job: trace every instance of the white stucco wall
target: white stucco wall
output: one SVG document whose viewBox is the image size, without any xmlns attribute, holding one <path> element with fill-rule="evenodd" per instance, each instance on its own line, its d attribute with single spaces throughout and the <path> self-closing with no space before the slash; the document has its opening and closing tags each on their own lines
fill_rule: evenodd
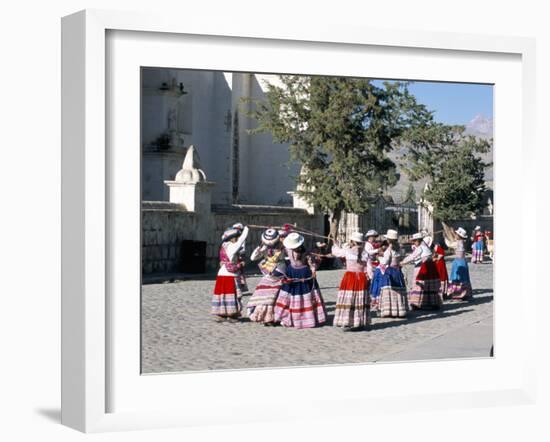
<svg viewBox="0 0 550 442">
<path fill-rule="evenodd" d="M 265 81 L 278 82 L 277 76 L 271 75 L 166 69 L 158 68 L 144 68 L 142 74 L 142 144 L 145 148 L 167 130 L 170 109 L 178 108 L 177 129 L 184 141 L 172 151 L 143 155 L 142 182 L 144 200 L 168 200 L 168 192 L 163 181 L 172 179 L 179 168 L 174 166 L 174 156 L 182 159 L 187 146 L 194 145 L 200 157 L 201 168 L 205 171 L 208 180 L 216 183 L 212 192 L 212 203 L 225 204 L 233 202 L 232 194 L 233 168 L 232 155 L 234 143 L 238 143 L 239 154 L 238 169 L 238 202 L 248 204 L 291 205 L 291 197 L 286 193 L 294 189 L 293 176 L 298 173 L 298 167 L 287 168 L 289 156 L 287 145 L 274 144 L 270 134 L 249 135 L 248 130 L 256 124 L 247 117 L 241 98 L 250 97 L 255 100 L 264 98 Z M 238 139 L 234 137 L 233 128 L 235 111 L 238 115 Z M 177 85 L 182 82 L 187 95 L 179 96 Z M 160 91 L 163 82 L 176 88 L 171 91 Z"/>
<path fill-rule="evenodd" d="M 143 172 L 147 171 L 147 176 L 143 176 L 143 199 L 160 197 L 163 201 L 169 198 L 163 181 L 172 179 L 181 166 L 186 148 L 191 144 L 195 145 L 199 153 L 201 165 L 209 179 L 218 183 L 213 190 L 212 201 L 219 204 L 230 202 L 230 187 L 229 164 L 231 129 L 226 123 L 227 115 L 231 108 L 231 88 L 222 72 L 181 70 L 154 68 L 144 68 L 142 74 L 142 148 L 147 146 L 168 129 L 169 112 L 171 108 L 178 107 L 177 129 L 183 137 L 183 142 L 173 150 L 181 155 L 181 161 L 176 169 L 160 167 L 161 161 L 153 156 L 147 154 L 143 155 Z M 176 93 L 159 91 L 163 81 L 169 85 L 183 83 L 187 95 L 180 96 Z M 163 153 L 159 155 L 173 156 L 173 152 Z"/>
<path fill-rule="evenodd" d="M 250 139 L 249 146 L 249 159 L 248 176 L 249 184 L 247 195 L 250 201 L 256 203 L 276 205 L 292 205 L 292 197 L 286 192 L 295 190 L 295 182 L 293 178 L 299 173 L 299 166 L 295 164 L 288 168 L 289 156 L 288 145 L 275 143 L 270 134 L 265 134 L 248 135 Z M 254 74 L 251 82 L 250 95 L 255 100 L 262 100 L 267 89 L 264 83 L 269 82 L 279 85 L 278 77 L 274 75 L 266 75 Z M 251 122 L 251 127 L 255 126 L 255 122 Z"/>
</svg>

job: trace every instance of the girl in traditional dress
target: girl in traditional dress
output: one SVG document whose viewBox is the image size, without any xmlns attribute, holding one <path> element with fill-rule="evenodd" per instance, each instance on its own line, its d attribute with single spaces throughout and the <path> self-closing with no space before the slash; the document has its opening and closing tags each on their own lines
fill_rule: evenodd
<svg viewBox="0 0 550 442">
<path fill-rule="evenodd" d="M 227 320 L 231 322 L 237 322 L 241 312 L 241 304 L 238 295 L 237 281 L 239 269 L 237 258 L 238 251 L 244 243 L 248 234 L 248 227 L 244 227 L 242 233 L 237 229 L 232 228 L 225 231 L 222 237 L 222 244 L 219 251 L 220 263 L 220 268 L 217 276 L 211 304 L 211 313 L 216 316 L 217 321 Z"/>
<path fill-rule="evenodd" d="M 374 270 L 373 261 L 376 257 L 378 253 L 378 249 L 374 245 L 375 240 L 378 236 L 378 231 L 371 229 L 365 235 L 366 241 L 364 249 L 366 254 L 366 272 L 370 280 L 372 281 L 374 276 Z"/>
<path fill-rule="evenodd" d="M 276 299 L 282 284 L 282 280 L 285 273 L 285 264 L 284 253 L 280 240 L 278 231 L 274 229 L 268 229 L 262 233 L 262 245 L 257 247 L 253 252 L 251 256 L 252 261 L 260 260 L 259 267 L 263 275 L 247 305 L 248 316 L 251 321 L 263 323 L 265 325 L 275 325 L 274 308 Z"/>
<path fill-rule="evenodd" d="M 401 265 L 405 265 L 410 263 L 414 263 L 414 271 L 411 291 L 409 293 L 409 306 L 413 309 L 439 309 L 442 303 L 439 295 L 440 283 L 438 271 L 432 258 L 432 254 L 431 250 L 423 240 L 423 236 L 421 233 L 413 234 L 412 240 L 415 247 L 412 253 L 402 260 Z"/>
<path fill-rule="evenodd" d="M 446 299 L 447 295 L 448 279 L 448 274 L 444 257 L 445 257 L 445 251 L 440 244 L 436 244 L 434 248 L 433 257 L 439 276 L 440 284 L 440 288 L 439 293 L 442 300 Z"/>
<path fill-rule="evenodd" d="M 380 317 L 396 317 L 403 318 L 407 316 L 408 308 L 406 283 L 400 266 L 400 262 L 402 257 L 398 241 L 398 231 L 389 229 L 384 236 L 385 240 L 382 244 L 383 254 L 379 259 L 380 263 L 375 272 L 373 285 L 377 285 L 374 291 L 376 291 L 379 299 L 379 303 L 378 308 Z"/>
<path fill-rule="evenodd" d="M 472 257 L 471 262 L 474 264 L 481 263 L 483 262 L 484 244 L 484 235 L 482 231 L 480 226 L 476 226 L 473 233 L 472 238 Z"/>
<path fill-rule="evenodd" d="M 453 299 L 458 300 L 466 300 L 471 296 L 472 292 L 468 266 L 465 256 L 465 249 L 464 242 L 467 237 L 467 231 L 460 226 L 455 232 L 456 246 L 455 250 L 456 256 L 452 264 L 450 278 L 450 283 L 447 290 L 447 295 Z"/>
<path fill-rule="evenodd" d="M 349 244 L 342 247 L 336 240 L 331 251 L 333 256 L 346 258 L 346 271 L 341 281 L 337 297 L 333 326 L 342 327 L 344 331 L 358 330 L 363 328 L 370 323 L 369 312 L 369 297 L 368 292 L 369 284 L 369 280 L 365 272 L 366 262 L 365 263 L 366 254 L 364 248 L 364 242 L 363 235 L 359 232 L 354 232 L 351 236 Z"/>
<path fill-rule="evenodd" d="M 379 305 L 380 289 L 380 282 L 381 272 L 378 270 L 381 269 L 380 265 L 380 261 L 378 261 L 376 266 L 373 266 L 373 276 L 372 280 L 369 280 L 370 308 L 370 312 L 378 312 Z M 389 245 L 388 241 L 383 241 L 377 246 L 379 255 L 383 255 L 386 249 Z"/>
<path fill-rule="evenodd" d="M 239 271 L 237 273 L 237 282 L 238 294 L 239 300 L 244 295 L 249 294 L 249 291 L 244 271 L 246 264 L 246 249 L 244 243 L 237 253 L 237 263 L 239 267 Z M 230 228 L 236 229 L 242 233 L 244 226 L 242 223 L 236 223 Z"/>
<path fill-rule="evenodd" d="M 286 269 L 286 274 L 275 305 L 275 321 L 286 327 L 305 328 L 313 328 L 326 322 L 326 314 L 325 307 L 318 284 L 313 276 L 312 270 L 303 244 L 304 240 L 303 236 L 295 232 L 288 234 L 283 243 L 289 262 Z"/>
</svg>

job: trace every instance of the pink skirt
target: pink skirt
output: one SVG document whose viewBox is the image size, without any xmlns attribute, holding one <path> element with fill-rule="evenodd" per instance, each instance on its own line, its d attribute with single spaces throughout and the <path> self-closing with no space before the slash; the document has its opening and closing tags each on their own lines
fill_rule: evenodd
<svg viewBox="0 0 550 442">
<path fill-rule="evenodd" d="M 249 319 L 254 322 L 269 323 L 273 323 L 275 319 L 274 309 L 276 300 L 282 284 L 281 279 L 268 276 L 264 276 L 260 281 L 248 302 L 247 309 Z"/>
</svg>

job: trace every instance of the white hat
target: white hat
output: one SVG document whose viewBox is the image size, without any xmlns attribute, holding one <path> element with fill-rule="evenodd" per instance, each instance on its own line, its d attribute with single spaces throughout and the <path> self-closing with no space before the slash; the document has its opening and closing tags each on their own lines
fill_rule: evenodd
<svg viewBox="0 0 550 442">
<path fill-rule="evenodd" d="M 224 241 L 224 242 L 235 237 L 240 236 L 241 232 L 239 230 L 232 228 L 228 228 L 230 229 L 226 229 L 222 236 L 222 241 Z"/>
<path fill-rule="evenodd" d="M 383 235 L 386 239 L 395 240 L 399 239 L 398 238 L 398 233 L 397 231 L 392 229 L 388 229 L 385 235 Z"/>
<path fill-rule="evenodd" d="M 370 231 L 369 229 L 365 235 L 366 238 L 373 236 L 375 237 L 378 236 L 378 232 L 376 230 L 372 229 Z"/>
<path fill-rule="evenodd" d="M 478 226 L 476 226 L 474 230 L 477 230 L 475 231 L 480 230 L 481 230 L 481 228 L 478 224 Z"/>
<path fill-rule="evenodd" d="M 242 230 L 244 229 L 244 225 L 241 223 L 235 223 L 232 227 L 233 229 Z"/>
<path fill-rule="evenodd" d="M 465 229 L 461 227 L 454 231 L 461 237 L 463 238 L 467 238 L 467 233 Z"/>
<path fill-rule="evenodd" d="M 423 234 L 419 232 L 420 233 L 416 233 L 412 235 L 411 240 L 422 240 L 424 236 Z"/>
<path fill-rule="evenodd" d="M 290 249 L 295 249 L 301 246 L 304 242 L 304 237 L 296 232 L 292 232 L 288 234 L 288 236 L 284 239 L 283 243 L 284 247 Z"/>
<path fill-rule="evenodd" d="M 425 238 L 424 236 L 424 241 L 427 246 L 430 247 L 431 247 L 433 242 L 433 238 L 430 236 L 426 236 Z"/>
<path fill-rule="evenodd" d="M 358 232 L 353 232 L 350 236 L 350 240 L 360 243 L 364 242 L 364 238 L 362 233 Z"/>
</svg>

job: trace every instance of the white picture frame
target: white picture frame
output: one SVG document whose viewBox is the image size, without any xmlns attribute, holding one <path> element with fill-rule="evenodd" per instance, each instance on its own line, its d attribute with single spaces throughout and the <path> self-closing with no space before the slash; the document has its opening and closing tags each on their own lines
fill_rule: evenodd
<svg viewBox="0 0 550 442">
<path fill-rule="evenodd" d="M 121 315 L 132 315 L 131 310 L 114 309 L 109 293 L 115 286 L 109 273 L 114 236 L 118 231 L 113 216 L 113 202 L 118 200 L 110 194 L 109 180 L 114 180 L 109 149 L 112 134 L 106 131 L 106 121 L 111 118 L 108 95 L 107 57 L 121 52 L 110 52 L 106 34 L 137 32 L 173 39 L 188 36 L 245 41 L 257 48 L 266 42 L 272 47 L 318 48 L 344 54 L 359 48 L 369 48 L 375 51 L 397 51 L 396 57 L 404 57 L 413 52 L 431 57 L 464 56 L 480 63 L 491 54 L 510 58 L 520 71 L 513 80 L 522 90 L 509 90 L 511 99 L 518 101 L 519 127 L 506 127 L 507 116 L 496 114 L 496 145 L 506 146 L 508 135 L 519 143 L 518 152 L 496 148 L 496 180 L 514 166 L 514 158 L 521 164 L 523 179 L 519 187 L 506 182 L 496 191 L 521 201 L 519 228 L 535 217 L 536 196 L 527 170 L 534 157 L 535 45 L 533 39 L 408 31 L 394 31 L 336 26 L 317 28 L 308 25 L 298 28 L 287 27 L 283 24 L 219 23 L 198 18 L 182 25 L 176 17 L 139 13 L 87 10 L 62 18 L 62 318 L 62 424 L 86 432 L 196 425 L 230 422 L 223 414 L 213 416 L 206 403 L 200 404 L 198 392 L 210 384 L 223 383 L 228 376 L 236 383 L 249 376 L 265 383 L 275 376 L 292 384 L 294 376 L 301 382 L 314 371 L 329 379 L 342 370 L 359 376 L 366 366 L 303 368 L 139 377 L 139 367 L 127 375 L 142 385 L 127 383 L 118 395 L 128 394 L 127 403 L 142 398 L 145 403 L 135 409 L 113 406 L 110 394 L 117 388 L 114 361 L 123 361 L 122 365 L 135 366 L 135 355 L 112 350 L 121 346 L 112 344 L 113 326 Z M 437 387 L 427 388 L 423 394 L 414 389 L 395 390 L 386 393 L 368 392 L 360 388 L 350 396 L 311 397 L 311 412 L 317 415 L 352 415 L 405 410 L 413 403 L 417 410 L 533 403 L 535 395 L 535 324 L 520 312 L 516 320 L 522 325 L 513 333 L 506 329 L 508 300 L 497 301 L 497 357 L 482 364 L 474 360 L 444 362 L 449 370 L 455 365 L 468 372 L 482 368 L 486 373 L 495 372 L 494 383 L 483 385 L 483 381 L 459 384 L 455 390 L 438 392 Z M 296 417 L 293 413 L 276 405 L 252 408 L 253 403 L 238 398 L 233 408 L 249 411 L 238 422 L 252 422 Z M 159 404 L 150 396 L 161 390 L 185 388 L 190 392 L 181 406 Z M 503 242 L 495 252 L 503 260 L 495 281 L 505 292 L 506 261 L 515 252 Z M 496 196 L 495 235 L 507 228 L 505 200 Z M 521 294 L 523 305 L 535 304 L 535 280 L 526 278 Z M 402 373 L 408 366 L 420 371 L 428 362 L 384 365 L 384 372 Z M 142 387 L 145 393 L 132 398 L 129 389 Z M 227 70 L 238 69 L 239 63 L 225 64 Z M 376 398 L 376 406 L 366 401 L 373 393 Z M 522 263 L 520 273 L 527 274 L 527 263 Z M 369 370 L 381 372 L 380 366 L 370 365 Z M 126 45 L 130 59 L 134 52 Z M 507 137 L 499 141 L 499 133 Z"/>
</svg>

